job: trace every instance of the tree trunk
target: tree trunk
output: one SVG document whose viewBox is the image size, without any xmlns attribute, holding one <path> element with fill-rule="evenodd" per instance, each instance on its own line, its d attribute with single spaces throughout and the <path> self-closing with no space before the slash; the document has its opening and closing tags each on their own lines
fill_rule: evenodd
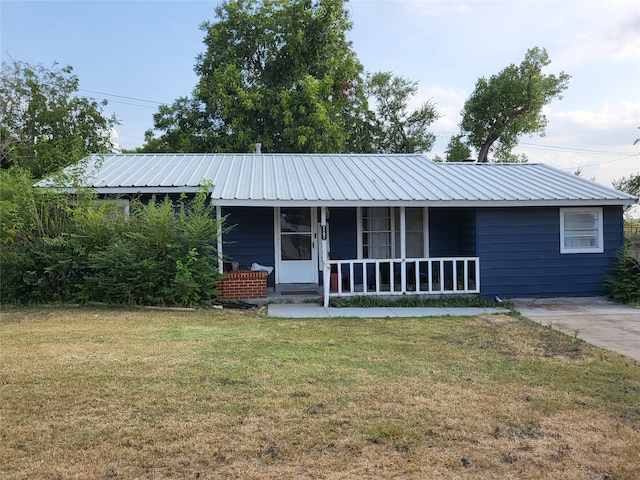
<svg viewBox="0 0 640 480">
<path fill-rule="evenodd" d="M 488 153 L 491 146 L 494 142 L 496 138 L 488 138 L 482 145 L 479 152 L 478 157 L 478 163 L 488 163 Z"/>
</svg>

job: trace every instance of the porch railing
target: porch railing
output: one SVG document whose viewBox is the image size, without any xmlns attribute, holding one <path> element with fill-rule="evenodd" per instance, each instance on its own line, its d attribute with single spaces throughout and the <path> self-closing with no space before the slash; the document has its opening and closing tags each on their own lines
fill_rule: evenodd
<svg viewBox="0 0 640 480">
<path fill-rule="evenodd" d="M 377 259 L 329 260 L 325 262 L 324 279 L 324 302 L 327 307 L 330 297 L 341 296 L 370 295 L 451 294 L 471 294 L 480 292 L 479 257 L 440 257 L 438 258 Z"/>
</svg>

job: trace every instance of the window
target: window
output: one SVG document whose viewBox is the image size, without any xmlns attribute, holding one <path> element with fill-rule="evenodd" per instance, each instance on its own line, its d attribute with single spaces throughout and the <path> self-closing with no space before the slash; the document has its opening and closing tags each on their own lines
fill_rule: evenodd
<svg viewBox="0 0 640 480">
<path fill-rule="evenodd" d="M 100 206 L 105 209 L 103 210 L 108 218 L 113 220 L 121 218 L 128 219 L 130 211 L 129 200 L 125 199 L 101 199 L 96 201 L 96 205 Z"/>
<path fill-rule="evenodd" d="M 601 208 L 579 209 L 568 209 L 560 209 L 560 229 L 561 253 L 601 253 L 604 251 L 603 244 L 603 214 Z"/>
<path fill-rule="evenodd" d="M 404 209 L 405 211 L 406 258 L 421 258 L 425 256 L 424 213 L 424 209 L 412 207 Z M 400 257 L 400 232 L 398 227 L 396 234 L 397 239 L 396 248 L 396 257 Z"/>
<path fill-rule="evenodd" d="M 393 228 L 392 223 L 391 208 L 385 207 L 367 207 L 362 209 L 362 234 L 363 258 L 377 258 L 382 259 L 391 258 L 392 246 L 392 234 Z"/>
<path fill-rule="evenodd" d="M 361 222 L 362 258 L 375 258 L 382 259 L 402 257 L 401 240 L 401 207 L 363 207 L 361 211 Z M 426 209 L 419 207 L 408 207 L 404 209 L 405 221 L 405 258 L 421 258 L 425 256 L 426 233 Z"/>
</svg>

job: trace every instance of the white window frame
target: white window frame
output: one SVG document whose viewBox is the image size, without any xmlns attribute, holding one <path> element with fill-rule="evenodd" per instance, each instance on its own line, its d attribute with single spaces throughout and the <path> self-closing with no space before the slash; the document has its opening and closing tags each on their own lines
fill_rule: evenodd
<svg viewBox="0 0 640 480">
<path fill-rule="evenodd" d="M 600 207 L 592 207 L 588 208 L 560 208 L 560 254 L 591 253 L 604 253 L 603 222 L 603 209 Z M 596 214 L 597 222 L 597 230 L 596 235 L 597 245 L 590 247 L 569 247 L 565 246 L 565 237 L 566 233 L 565 220 L 565 213 L 585 213 Z"/>
<path fill-rule="evenodd" d="M 399 212 L 397 216 L 400 219 L 398 228 L 395 233 L 397 237 L 400 237 L 399 244 L 397 239 L 395 250 L 398 251 L 398 245 L 400 248 L 400 258 L 423 258 L 428 257 L 428 208 L 420 207 L 399 207 Z M 414 257 L 407 255 L 408 243 L 409 234 L 416 234 L 421 232 L 422 236 L 422 253 L 416 257 Z M 420 210 L 422 218 L 422 230 L 409 230 L 407 224 L 407 209 Z M 402 239 L 402 225 L 404 225 L 404 239 Z"/>
<path fill-rule="evenodd" d="M 391 250 L 389 259 L 406 258 L 406 227 L 405 206 L 399 207 L 390 207 L 391 224 L 390 237 L 391 244 L 390 246 Z M 358 258 L 363 260 L 364 254 L 363 235 L 365 232 L 363 226 L 363 207 L 357 207 L 357 244 Z M 428 257 L 429 253 L 428 228 L 428 208 L 422 207 L 410 207 L 413 208 L 421 208 L 423 212 L 423 243 L 424 257 Z M 398 246 L 400 247 L 400 256 L 395 256 Z M 401 245 L 397 245 L 398 240 Z M 369 258 L 374 260 L 376 258 Z"/>
<path fill-rule="evenodd" d="M 393 208 L 386 206 L 373 206 L 371 207 L 358 207 L 357 213 L 358 219 L 358 254 L 361 259 L 365 258 L 373 260 L 378 259 L 384 259 L 393 258 L 393 254 L 395 250 L 395 238 L 394 234 L 395 228 L 395 221 Z M 364 233 L 387 233 L 389 240 L 388 248 L 389 250 L 389 255 L 385 257 L 378 257 L 364 256 L 365 251 L 364 238 Z M 389 226 L 389 230 L 364 230 L 364 208 L 376 208 L 387 209 L 389 216 Z"/>
</svg>

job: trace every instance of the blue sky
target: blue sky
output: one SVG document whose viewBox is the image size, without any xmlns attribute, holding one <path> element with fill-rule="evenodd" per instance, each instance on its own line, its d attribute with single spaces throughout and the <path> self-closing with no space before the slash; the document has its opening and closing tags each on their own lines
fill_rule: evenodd
<svg viewBox="0 0 640 480">
<path fill-rule="evenodd" d="M 502 1 L 354 0 L 347 4 L 354 25 L 348 35 L 359 58 L 367 71 L 389 71 L 420 83 L 415 105 L 432 98 L 443 117 L 431 127 L 439 139 L 429 155 L 442 155 L 450 136 L 458 132 L 459 113 L 479 77 L 489 77 L 510 64 L 520 64 L 527 50 L 535 46 L 546 48 L 552 61 L 546 73 L 567 72 L 572 78 L 562 100 L 554 100 L 546 110 L 549 122 L 545 137 L 523 137 L 516 152 L 527 154 L 530 162 L 543 162 L 570 172 L 581 169 L 584 177 L 609 185 L 615 179 L 640 171 L 640 144 L 632 145 L 640 135 L 640 4 L 637 0 L 613 1 Z M 117 128 L 123 148 L 135 148 L 144 142 L 144 131 L 153 126 L 152 116 L 161 102 L 171 104 L 177 97 L 189 95 L 198 80 L 193 71 L 196 56 L 204 50 L 201 22 L 214 20 L 215 1 L 60 1 L 2 0 L 0 5 L 1 59 L 12 59 L 49 66 L 54 62 L 73 67 L 83 95 L 110 101 L 105 112 L 115 113 L 122 123 Z"/>
</svg>

